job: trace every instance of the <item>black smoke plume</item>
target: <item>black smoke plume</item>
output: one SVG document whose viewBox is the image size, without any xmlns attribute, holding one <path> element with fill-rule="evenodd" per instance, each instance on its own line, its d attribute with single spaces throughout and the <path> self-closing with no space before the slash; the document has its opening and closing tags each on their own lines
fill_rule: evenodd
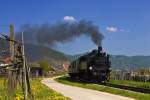
<svg viewBox="0 0 150 100">
<path fill-rule="evenodd" d="M 24 32 L 24 37 L 26 42 L 34 43 L 45 44 L 43 45 L 53 46 L 57 43 L 59 42 L 62 43 L 72 41 L 73 39 L 78 37 L 82 35 L 85 35 L 91 38 L 92 41 L 97 45 L 101 45 L 102 39 L 105 37 L 102 34 L 99 30 L 97 26 L 93 25 L 92 22 L 83 20 L 76 22 L 65 22 L 67 21 L 58 22 L 54 24 L 50 24 L 46 23 L 39 26 L 40 25 L 31 25 L 27 24 L 22 26 L 19 33 L 22 31 Z M 19 38 L 22 36 L 19 34 L 18 33 L 17 38 Z"/>
</svg>

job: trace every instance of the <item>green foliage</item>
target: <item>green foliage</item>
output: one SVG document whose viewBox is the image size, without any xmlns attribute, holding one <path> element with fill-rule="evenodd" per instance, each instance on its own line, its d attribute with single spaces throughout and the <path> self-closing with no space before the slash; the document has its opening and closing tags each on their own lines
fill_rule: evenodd
<svg viewBox="0 0 150 100">
<path fill-rule="evenodd" d="M 50 65 L 48 61 L 49 60 L 42 60 L 38 62 L 40 66 L 43 70 L 43 71 L 47 72 L 50 71 L 54 71 L 54 70 Z"/>
<path fill-rule="evenodd" d="M 36 79 L 31 82 L 32 86 L 32 89 L 34 97 L 35 100 L 71 100 L 68 98 L 63 96 L 59 93 L 56 92 L 43 84 L 40 83 L 42 82 L 38 79 Z"/>
<path fill-rule="evenodd" d="M 143 88 L 150 89 L 150 82 L 139 82 L 128 80 L 109 80 L 110 83 L 122 85 L 130 86 L 134 87 L 138 87 Z"/>
<path fill-rule="evenodd" d="M 68 80 L 68 77 L 67 79 L 64 75 L 63 77 L 58 78 L 55 80 L 61 83 L 69 85 L 74 86 L 85 88 L 96 90 L 104 92 L 106 92 L 119 95 L 129 97 L 134 98 L 138 100 L 149 100 L 150 96 L 149 94 L 138 93 L 130 91 L 123 90 L 117 89 L 110 87 L 100 85 L 91 83 L 86 83 L 76 82 Z"/>
<path fill-rule="evenodd" d="M 42 84 L 40 79 L 34 79 L 32 80 L 31 81 L 31 87 L 34 99 L 35 100 L 70 100 L 69 98 L 65 97 L 59 93 L 51 89 L 43 84 Z M 16 92 L 17 93 L 14 93 L 13 97 L 9 98 L 11 97 L 8 97 L 7 92 L 7 83 L 5 83 L 5 80 L 1 78 L 0 79 L 0 100 L 23 100 L 23 92 L 21 90 L 21 86 L 20 88 L 18 84 L 18 88 Z"/>
</svg>

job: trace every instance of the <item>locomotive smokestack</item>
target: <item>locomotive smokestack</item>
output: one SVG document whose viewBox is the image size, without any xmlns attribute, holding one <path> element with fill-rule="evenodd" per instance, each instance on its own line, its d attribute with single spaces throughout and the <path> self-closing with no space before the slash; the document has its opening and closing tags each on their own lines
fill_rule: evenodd
<svg viewBox="0 0 150 100">
<path fill-rule="evenodd" d="M 102 51 L 102 46 L 98 46 L 98 51 Z"/>
</svg>

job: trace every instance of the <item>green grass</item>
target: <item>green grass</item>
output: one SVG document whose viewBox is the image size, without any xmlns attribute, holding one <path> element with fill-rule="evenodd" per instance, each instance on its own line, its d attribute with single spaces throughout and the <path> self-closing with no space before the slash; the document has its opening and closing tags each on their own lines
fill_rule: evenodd
<svg viewBox="0 0 150 100">
<path fill-rule="evenodd" d="M 111 80 L 108 82 L 115 84 L 123 85 L 130 86 L 143 88 L 150 89 L 150 82 L 139 82 L 126 80 Z"/>
<path fill-rule="evenodd" d="M 72 81 L 67 78 L 68 77 L 63 76 L 61 77 L 60 77 L 56 79 L 55 80 L 61 83 L 69 85 L 74 86 L 85 88 L 96 90 L 104 92 L 109 92 L 107 93 L 115 94 L 128 97 L 134 98 L 138 100 L 150 100 L 150 94 L 137 93 L 135 92 L 124 90 L 117 89 L 109 87 L 96 84 L 90 83 L 85 83 Z"/>
<path fill-rule="evenodd" d="M 59 93 L 51 89 L 43 84 L 42 84 L 40 79 L 34 79 L 31 81 L 31 85 L 33 96 L 34 96 L 34 100 L 70 100 L 69 98 L 65 97 Z M 6 89 L 6 84 L 4 80 L 5 79 L 0 79 L 0 100 L 23 100 L 23 94 L 20 88 L 17 89 L 17 90 L 11 98 L 8 97 Z"/>
</svg>

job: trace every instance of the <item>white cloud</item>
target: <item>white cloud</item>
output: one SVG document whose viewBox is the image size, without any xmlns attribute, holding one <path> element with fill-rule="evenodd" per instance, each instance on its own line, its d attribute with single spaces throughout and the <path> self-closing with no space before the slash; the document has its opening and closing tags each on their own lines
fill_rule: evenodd
<svg viewBox="0 0 150 100">
<path fill-rule="evenodd" d="M 117 32 L 118 30 L 118 28 L 113 26 L 107 26 L 106 29 L 107 31 L 112 32 Z"/>
<path fill-rule="evenodd" d="M 112 32 L 130 32 L 128 30 L 121 28 L 119 28 L 115 26 L 107 26 L 106 29 L 107 31 Z"/>
<path fill-rule="evenodd" d="M 76 19 L 72 16 L 64 16 L 63 20 L 66 21 L 76 21 Z"/>
</svg>

